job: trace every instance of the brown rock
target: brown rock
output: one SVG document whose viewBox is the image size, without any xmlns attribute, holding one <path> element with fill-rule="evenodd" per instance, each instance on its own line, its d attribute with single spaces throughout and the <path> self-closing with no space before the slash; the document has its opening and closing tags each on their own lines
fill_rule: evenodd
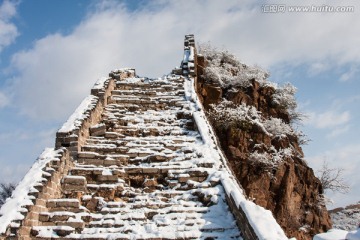
<svg viewBox="0 0 360 240">
<path fill-rule="evenodd" d="M 222 98 L 222 90 L 220 87 L 216 87 L 205 83 L 201 91 L 201 94 L 204 100 L 204 102 L 203 103 L 206 109 L 208 108 L 210 104 L 215 104 L 220 102 Z"/>
<path fill-rule="evenodd" d="M 309 240 L 317 233 L 326 231 L 331 228 L 331 220 L 322 199 L 323 190 L 320 182 L 315 176 L 312 169 L 300 158 L 303 154 L 298 138 L 290 136 L 279 139 L 273 139 L 255 126 L 238 125 L 226 128 L 214 125 L 217 136 L 235 174 L 249 198 L 253 199 L 255 203 L 272 211 L 273 215 L 289 237 L 295 237 L 299 240 Z M 222 89 L 221 95 L 216 86 L 212 87 L 207 84 L 205 79 L 199 77 L 197 88 L 206 110 L 209 103 L 216 103 L 221 100 L 221 96 L 237 104 L 247 104 L 256 107 L 261 113 L 264 118 L 274 117 L 282 119 L 285 123 L 289 123 L 290 118 L 286 110 L 278 108 L 272 104 L 272 95 L 276 91 L 271 87 L 262 87 L 257 81 L 253 80 L 251 86 L 230 91 Z M 282 149 L 292 146 L 296 153 L 291 157 L 282 159 L 283 163 L 274 167 L 265 163 L 251 161 L 248 156 L 255 151 L 261 153 L 270 152 L 272 146 L 276 149 Z M 310 226 L 305 229 L 306 225 Z"/>
</svg>

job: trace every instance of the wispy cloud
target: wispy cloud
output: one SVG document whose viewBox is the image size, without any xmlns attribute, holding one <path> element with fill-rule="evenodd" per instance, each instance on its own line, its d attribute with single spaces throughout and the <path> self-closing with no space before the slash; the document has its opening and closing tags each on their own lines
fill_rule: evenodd
<svg viewBox="0 0 360 240">
<path fill-rule="evenodd" d="M 328 70 L 330 67 L 329 63 L 327 62 L 315 62 L 311 64 L 308 71 L 309 71 L 309 74 L 314 75 L 316 75 Z"/>
<path fill-rule="evenodd" d="M 318 113 L 314 112 L 309 112 L 306 114 L 310 117 L 305 121 L 305 124 L 320 129 L 329 128 L 345 124 L 349 122 L 350 118 L 350 113 L 351 112 L 347 111 L 329 110 L 327 111 Z"/>
<path fill-rule="evenodd" d="M 19 34 L 17 28 L 15 24 L 11 23 L 11 19 L 16 15 L 16 7 L 17 3 L 14 1 L 4 0 L 0 6 L 0 52 L 7 46 L 14 42 L 14 41 Z"/>
<path fill-rule="evenodd" d="M 358 75 L 360 68 L 360 66 L 352 66 L 350 69 L 341 75 L 339 81 L 342 82 L 347 82 L 349 81 Z"/>
<path fill-rule="evenodd" d="M 343 134 L 347 133 L 350 129 L 350 125 L 344 125 L 339 127 L 338 127 L 332 130 L 331 131 L 327 136 L 327 137 L 331 139 L 334 138 L 335 138 Z"/>
<path fill-rule="evenodd" d="M 2 108 L 8 105 L 9 104 L 9 100 L 7 96 L 2 92 L 0 90 L 0 108 Z"/>
</svg>

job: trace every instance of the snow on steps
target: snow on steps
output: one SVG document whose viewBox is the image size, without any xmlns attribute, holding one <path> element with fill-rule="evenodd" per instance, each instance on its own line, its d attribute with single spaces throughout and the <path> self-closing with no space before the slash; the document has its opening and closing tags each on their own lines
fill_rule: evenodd
<svg viewBox="0 0 360 240">
<path fill-rule="evenodd" d="M 63 172 L 64 177 L 61 182 L 62 197 L 55 194 L 46 196 L 47 201 L 35 201 L 37 209 L 31 209 L 30 216 L 38 220 L 31 229 L 22 222 L 6 214 L 0 218 L 5 223 L 2 234 L 9 229 L 22 236 L 29 236 L 30 229 L 34 239 L 59 238 L 74 239 L 78 238 L 115 239 L 240 239 L 240 233 L 234 222 L 235 218 L 246 239 L 287 239 L 282 230 L 268 211 L 247 200 L 238 184 L 232 175 L 224 157 L 216 143 L 216 139 L 203 111 L 193 87 L 194 79 L 177 76 L 169 76 L 162 79 L 153 80 L 136 78 L 134 69 L 126 69 L 110 72 L 110 78 L 100 79 L 91 91 L 94 101 L 86 101 L 70 118 L 57 134 L 56 148 L 66 147 L 75 161 L 69 172 Z M 192 66 L 195 50 L 191 35 L 188 40 L 186 61 L 191 65 L 183 66 L 183 71 L 193 76 L 195 72 Z M 23 200 L 15 197 L 11 201 L 23 209 Z M 169 99 L 174 101 L 170 106 L 165 104 Z M 147 105 L 140 99 L 153 101 Z M 130 97 L 133 90 L 138 98 Z M 10 222 L 14 228 L 6 228 Z M 49 169 L 50 175 L 58 170 L 53 171 Z M 18 212 L 25 212 L 18 208 Z"/>
<path fill-rule="evenodd" d="M 100 238 L 147 239 L 177 239 L 181 238 L 198 239 L 214 238 L 221 239 L 240 239 L 240 233 L 226 204 L 224 190 L 220 183 L 219 172 L 213 167 L 218 165 L 213 159 L 204 157 L 201 138 L 198 132 L 193 130 L 195 124 L 187 124 L 190 118 L 186 110 L 189 104 L 184 95 L 176 101 L 182 102 L 157 112 L 152 109 L 152 105 L 130 112 L 124 106 L 125 98 L 116 103 L 108 102 L 102 114 L 102 121 L 89 128 L 98 129 L 105 125 L 105 131 L 99 134 L 97 130 L 88 137 L 77 156 L 75 165 L 63 179 L 62 184 L 65 196 L 69 199 L 79 198 L 84 211 L 71 208 L 65 209 L 62 213 L 50 207 L 48 201 L 48 211 L 41 213 L 42 226 L 34 227 L 31 233 L 38 238 L 57 235 L 66 238 L 85 238 L 96 237 Z M 169 79 L 156 80 L 152 82 L 141 79 L 131 79 L 130 83 L 135 89 L 140 85 L 149 89 L 153 86 L 174 85 L 174 88 L 168 88 L 166 95 L 158 95 L 168 99 L 168 95 L 179 94 L 173 89 L 183 88 L 184 79 L 173 76 Z M 129 137 L 122 129 L 120 122 L 140 131 L 135 131 Z M 151 127 L 158 130 L 146 133 Z M 123 134 L 111 134 L 111 138 L 106 137 L 110 132 Z M 123 86 L 118 81 L 116 87 Z M 121 121 L 124 117 L 128 121 Z"/>
</svg>

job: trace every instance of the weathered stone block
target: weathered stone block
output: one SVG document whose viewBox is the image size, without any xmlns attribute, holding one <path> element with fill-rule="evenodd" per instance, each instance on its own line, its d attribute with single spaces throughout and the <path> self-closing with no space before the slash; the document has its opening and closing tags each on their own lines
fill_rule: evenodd
<svg viewBox="0 0 360 240">
<path fill-rule="evenodd" d="M 85 185 L 86 183 L 86 178 L 82 176 L 65 176 L 63 179 L 63 183 L 67 184 L 76 185 Z"/>
<path fill-rule="evenodd" d="M 49 214 L 46 212 L 42 212 L 44 213 L 40 213 L 39 216 L 39 221 L 44 222 L 48 222 L 50 218 Z"/>
</svg>

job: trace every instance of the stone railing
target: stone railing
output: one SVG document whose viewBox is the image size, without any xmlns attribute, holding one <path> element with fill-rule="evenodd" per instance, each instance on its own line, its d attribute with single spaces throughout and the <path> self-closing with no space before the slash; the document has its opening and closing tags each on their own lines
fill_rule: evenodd
<svg viewBox="0 0 360 240">
<path fill-rule="evenodd" d="M 71 158 L 77 159 L 77 154 L 85 143 L 90 134 L 90 128 L 100 122 L 102 112 L 104 108 L 108 103 L 108 98 L 111 94 L 111 91 L 115 89 L 116 84 L 116 80 L 119 80 L 130 77 L 135 77 L 135 69 L 125 68 L 127 69 L 122 69 L 113 71 L 109 74 L 109 78 L 105 78 L 99 79 L 91 90 L 91 95 L 85 98 L 73 114 L 69 118 L 65 124 L 60 128 L 56 134 L 55 148 L 65 147 L 69 149 Z"/>
<path fill-rule="evenodd" d="M 60 181 L 61 181 L 63 175 L 66 175 L 69 169 L 73 164 L 69 157 L 69 151 L 65 148 L 63 148 L 56 150 L 49 148 L 44 150 L 44 151 L 13 192 L 12 197 L 8 199 L 1 209 L 0 226 L 0 239 L 21 239 L 25 240 L 30 239 L 30 235 L 31 227 L 40 225 L 39 214 L 44 211 L 47 211 L 47 206 L 46 204 L 48 199 L 60 197 L 62 193 Z"/>
</svg>

